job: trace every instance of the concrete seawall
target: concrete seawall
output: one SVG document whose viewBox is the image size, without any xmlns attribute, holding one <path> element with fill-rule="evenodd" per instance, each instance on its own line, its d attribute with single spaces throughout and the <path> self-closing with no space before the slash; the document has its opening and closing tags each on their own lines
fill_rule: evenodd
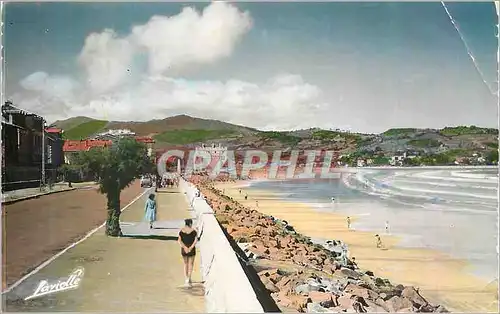
<svg viewBox="0 0 500 314">
<path fill-rule="evenodd" d="M 195 198 L 195 186 L 181 179 L 179 185 L 183 192 L 185 192 L 188 202 L 192 202 L 197 221 L 197 225 L 201 238 L 199 244 L 199 248 L 201 257 L 201 269 L 205 287 L 206 311 L 210 313 L 264 313 L 263 307 L 258 300 L 257 296 L 237 257 L 214 215 L 212 208 L 201 198 Z"/>
</svg>

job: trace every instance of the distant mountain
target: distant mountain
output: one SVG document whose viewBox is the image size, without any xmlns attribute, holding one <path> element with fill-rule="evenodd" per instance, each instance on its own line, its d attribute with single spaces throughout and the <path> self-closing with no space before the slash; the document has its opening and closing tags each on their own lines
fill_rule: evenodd
<svg viewBox="0 0 500 314">
<path fill-rule="evenodd" d="M 380 134 L 373 134 L 351 133 L 339 130 L 324 130 L 316 128 L 286 132 L 268 132 L 215 120 L 197 118 L 184 115 L 180 115 L 171 117 L 143 122 L 125 122 L 97 120 L 86 117 L 78 117 L 55 122 L 54 125 L 65 130 L 64 135 L 66 139 L 83 139 L 110 129 L 129 129 L 141 136 L 152 136 L 156 141 L 156 148 L 162 148 L 172 145 L 179 145 L 217 142 L 234 149 L 279 149 L 285 151 L 293 149 L 305 150 L 314 149 L 336 150 L 342 153 L 356 152 L 389 155 L 408 150 L 427 154 L 434 154 L 449 151 L 469 151 L 486 152 L 498 149 L 498 129 L 469 126 L 448 127 L 441 129 L 396 128 L 388 130 Z"/>
<path fill-rule="evenodd" d="M 209 139 L 228 138 L 247 136 L 259 132 L 258 130 L 251 128 L 232 124 L 216 120 L 203 119 L 184 115 L 179 115 L 171 117 L 143 122 L 138 122 L 130 121 L 126 122 L 120 121 L 110 121 L 98 120 L 86 117 L 76 117 L 57 121 L 51 125 L 64 130 L 64 138 L 74 140 L 84 139 L 105 131 L 112 129 L 128 129 L 134 132 L 139 136 L 153 136 L 157 142 L 157 146 L 164 146 L 174 144 L 187 144 L 194 142 L 205 141 Z"/>
<path fill-rule="evenodd" d="M 145 122 L 117 122 L 113 121 L 109 123 L 106 129 L 129 129 L 140 135 L 145 135 L 160 134 L 167 131 L 178 130 L 225 130 L 243 134 L 251 134 L 256 132 L 256 129 L 236 125 L 216 120 L 203 119 L 184 115 L 178 115 L 159 120 L 152 120 Z"/>
</svg>

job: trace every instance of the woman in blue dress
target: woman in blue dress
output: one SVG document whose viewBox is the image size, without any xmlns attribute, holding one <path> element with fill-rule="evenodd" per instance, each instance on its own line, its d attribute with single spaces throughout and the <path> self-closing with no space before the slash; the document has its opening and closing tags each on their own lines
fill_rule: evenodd
<svg viewBox="0 0 500 314">
<path fill-rule="evenodd" d="M 156 221 L 156 213 L 157 209 L 156 205 L 155 196 L 154 194 L 150 194 L 147 201 L 146 200 L 145 209 L 145 213 L 144 220 L 148 221 L 151 229 L 153 228 L 153 222 Z"/>
</svg>

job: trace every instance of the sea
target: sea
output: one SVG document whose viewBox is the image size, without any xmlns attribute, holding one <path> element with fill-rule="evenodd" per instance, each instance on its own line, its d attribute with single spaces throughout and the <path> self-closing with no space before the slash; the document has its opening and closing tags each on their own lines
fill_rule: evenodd
<svg viewBox="0 0 500 314">
<path fill-rule="evenodd" d="M 425 168 L 394 168 L 390 169 L 378 168 L 356 168 L 342 174 L 340 179 L 323 180 L 313 179 L 308 180 L 256 181 L 248 188 L 273 191 L 283 199 L 309 203 L 319 211 L 332 211 L 356 218 L 353 229 L 391 234 L 402 238 L 400 245 L 407 247 L 427 248 L 439 250 L 457 258 L 468 260 L 472 266 L 471 272 L 488 281 L 498 279 L 498 199 L 499 171 L 498 167 L 449 168 Z"/>
</svg>

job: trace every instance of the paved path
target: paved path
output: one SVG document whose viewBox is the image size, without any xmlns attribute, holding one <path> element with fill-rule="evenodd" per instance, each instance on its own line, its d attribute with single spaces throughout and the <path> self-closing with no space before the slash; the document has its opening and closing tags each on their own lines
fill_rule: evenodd
<svg viewBox="0 0 500 314">
<path fill-rule="evenodd" d="M 68 183 L 58 183 L 54 184 L 52 188 L 46 187 L 42 190 L 40 190 L 40 187 L 20 189 L 16 190 L 8 191 L 2 193 L 2 203 L 7 203 L 11 202 L 24 200 L 32 198 L 59 192 L 67 191 L 84 188 L 96 186 L 95 182 L 83 182 L 79 183 L 73 183 L 71 189 L 68 185 Z"/>
<path fill-rule="evenodd" d="M 158 225 L 161 229 L 150 230 L 148 224 L 141 222 L 144 211 L 144 204 L 148 193 L 123 212 L 121 218 L 124 238 L 111 238 L 104 235 L 103 229 L 98 230 L 95 234 L 62 255 L 40 271 L 3 296 L 6 301 L 6 311 L 82 311 L 103 312 L 107 311 L 120 312 L 205 312 L 203 285 L 200 281 L 199 262 L 198 256 L 193 277 L 194 284 L 191 289 L 183 288 L 183 266 L 177 239 L 178 228 L 182 226 L 182 220 L 191 216 L 185 196 L 175 189 L 161 190 L 158 195 Z M 48 295 L 25 301 L 25 297 L 32 294 L 40 280 L 47 279 L 50 283 L 60 278 L 68 276 L 72 270 L 79 266 L 84 267 L 85 273 L 79 289 Z"/>
</svg>

